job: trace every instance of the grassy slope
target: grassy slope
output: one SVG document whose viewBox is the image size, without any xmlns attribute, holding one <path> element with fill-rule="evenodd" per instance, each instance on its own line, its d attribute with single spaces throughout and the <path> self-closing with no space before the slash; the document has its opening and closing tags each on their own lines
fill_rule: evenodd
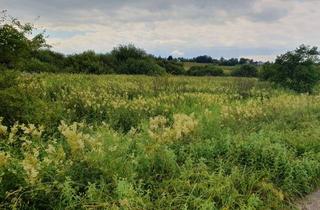
<svg viewBox="0 0 320 210">
<path fill-rule="evenodd" d="M 297 95 L 287 91 L 272 88 L 266 83 L 261 83 L 254 79 L 173 77 L 67 75 L 39 74 L 41 75 L 24 75 L 17 90 L 28 97 L 28 109 L 17 117 L 22 121 L 44 125 L 44 132 L 38 126 L 17 124 L 12 130 L 0 125 L 0 207 L 5 208 L 85 209 L 89 208 L 116 209 L 289 209 L 293 199 L 310 192 L 319 185 L 320 171 L 320 95 Z"/>
</svg>

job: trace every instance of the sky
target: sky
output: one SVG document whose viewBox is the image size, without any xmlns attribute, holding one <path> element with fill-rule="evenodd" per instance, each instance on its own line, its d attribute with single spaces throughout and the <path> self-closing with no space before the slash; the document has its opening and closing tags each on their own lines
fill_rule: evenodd
<svg viewBox="0 0 320 210">
<path fill-rule="evenodd" d="M 48 36 L 48 43 L 53 46 L 53 50 L 68 54 L 77 53 L 87 50 L 93 50 L 100 53 L 110 52 L 117 45 L 131 43 L 157 56 L 192 57 L 199 55 L 209 55 L 215 58 L 247 57 L 262 61 L 273 60 L 276 56 L 289 50 L 293 50 L 301 44 L 320 46 L 320 0 L 0 0 L 0 10 L 7 10 L 9 14 L 24 22 L 33 22 L 39 31 L 45 29 Z"/>
</svg>

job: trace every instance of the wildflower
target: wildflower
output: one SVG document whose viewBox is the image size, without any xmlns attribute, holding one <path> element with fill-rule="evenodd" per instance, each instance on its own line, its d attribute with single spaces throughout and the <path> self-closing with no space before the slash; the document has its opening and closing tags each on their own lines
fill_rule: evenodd
<svg viewBox="0 0 320 210">
<path fill-rule="evenodd" d="M 23 169 L 24 169 L 27 175 L 26 181 L 31 184 L 33 185 L 34 184 L 38 181 L 39 171 L 39 165 L 38 160 L 36 155 L 28 154 L 27 154 L 22 162 Z"/>
<path fill-rule="evenodd" d="M 5 135 L 7 132 L 7 127 L 3 125 L 2 126 L 2 122 L 3 118 L 0 118 L 0 136 L 3 135 Z"/>
<path fill-rule="evenodd" d="M 8 162 L 10 157 L 10 155 L 4 152 L 0 151 L 0 167 L 4 167 Z"/>
<path fill-rule="evenodd" d="M 24 133 L 25 134 L 29 134 L 34 137 L 41 137 L 42 134 L 44 130 L 44 127 L 43 126 L 39 126 L 38 128 L 33 124 L 28 124 L 27 126 L 23 124 L 20 126 Z"/>
<path fill-rule="evenodd" d="M 13 143 L 15 140 L 16 133 L 17 133 L 19 129 L 19 124 L 17 122 L 11 127 L 10 131 L 8 141 L 9 139 L 9 143 Z"/>
<path fill-rule="evenodd" d="M 150 137 L 159 141 L 166 142 L 170 140 L 177 140 L 193 132 L 197 126 L 198 123 L 194 116 L 192 115 L 189 116 L 185 114 L 175 114 L 173 115 L 174 121 L 172 127 L 167 127 L 168 122 L 166 118 L 162 116 L 158 116 L 150 119 L 148 132 Z"/>
<path fill-rule="evenodd" d="M 56 151 L 55 148 L 52 144 L 49 144 L 46 150 L 45 150 L 48 154 L 52 154 Z"/>
<path fill-rule="evenodd" d="M 174 114 L 173 119 L 174 117 L 173 131 L 175 139 L 180 139 L 180 138 L 189 134 L 193 132 L 198 124 L 197 120 L 195 120 L 193 115 L 187 116 L 189 115 L 183 114 Z"/>
<path fill-rule="evenodd" d="M 59 125 L 59 130 L 65 137 L 71 149 L 71 151 L 74 155 L 75 154 L 78 152 L 83 150 L 85 145 L 84 144 L 84 140 L 87 136 L 83 134 L 84 133 L 78 131 L 78 125 L 77 123 L 73 123 L 73 124 L 69 126 L 64 123 L 64 121 L 62 121 L 60 127 Z"/>
</svg>

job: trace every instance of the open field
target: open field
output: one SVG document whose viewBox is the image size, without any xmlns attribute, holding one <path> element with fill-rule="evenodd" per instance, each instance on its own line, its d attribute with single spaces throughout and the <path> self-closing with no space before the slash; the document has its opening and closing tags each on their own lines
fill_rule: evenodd
<svg viewBox="0 0 320 210">
<path fill-rule="evenodd" d="M 296 199 L 315 190 L 319 186 L 320 170 L 320 95 L 318 90 L 312 95 L 301 95 L 285 90 L 273 87 L 268 83 L 260 82 L 255 79 L 223 77 L 216 78 L 212 77 L 161 77 L 106 75 L 102 76 L 62 74 L 23 74 L 19 79 L 19 87 L 13 90 L 8 87 L 5 94 L 20 94 L 24 103 L 19 104 L 20 109 L 18 113 L 11 112 L 12 119 L 3 118 L 8 122 L 20 121 L 9 127 L 0 124 L 0 208 L 69 209 L 292 209 Z M 17 104 L 19 99 L 6 102 L 8 107 Z"/>
</svg>

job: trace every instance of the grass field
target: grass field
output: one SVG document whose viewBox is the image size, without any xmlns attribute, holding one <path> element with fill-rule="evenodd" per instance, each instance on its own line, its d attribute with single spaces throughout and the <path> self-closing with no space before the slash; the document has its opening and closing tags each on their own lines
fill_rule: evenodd
<svg viewBox="0 0 320 210">
<path fill-rule="evenodd" d="M 319 91 L 312 95 L 301 95 L 285 90 L 276 88 L 267 83 L 260 82 L 255 79 L 223 77 L 216 78 L 124 76 L 109 75 L 103 76 L 60 74 L 30 74 L 19 77 L 19 88 L 13 91 L 26 99 L 19 113 L 14 114 L 14 120 L 21 120 L 10 127 L 0 123 L 0 208 L 15 209 L 236 209 L 294 209 L 294 200 L 311 192 L 319 186 L 320 176 L 320 96 Z"/>
</svg>

